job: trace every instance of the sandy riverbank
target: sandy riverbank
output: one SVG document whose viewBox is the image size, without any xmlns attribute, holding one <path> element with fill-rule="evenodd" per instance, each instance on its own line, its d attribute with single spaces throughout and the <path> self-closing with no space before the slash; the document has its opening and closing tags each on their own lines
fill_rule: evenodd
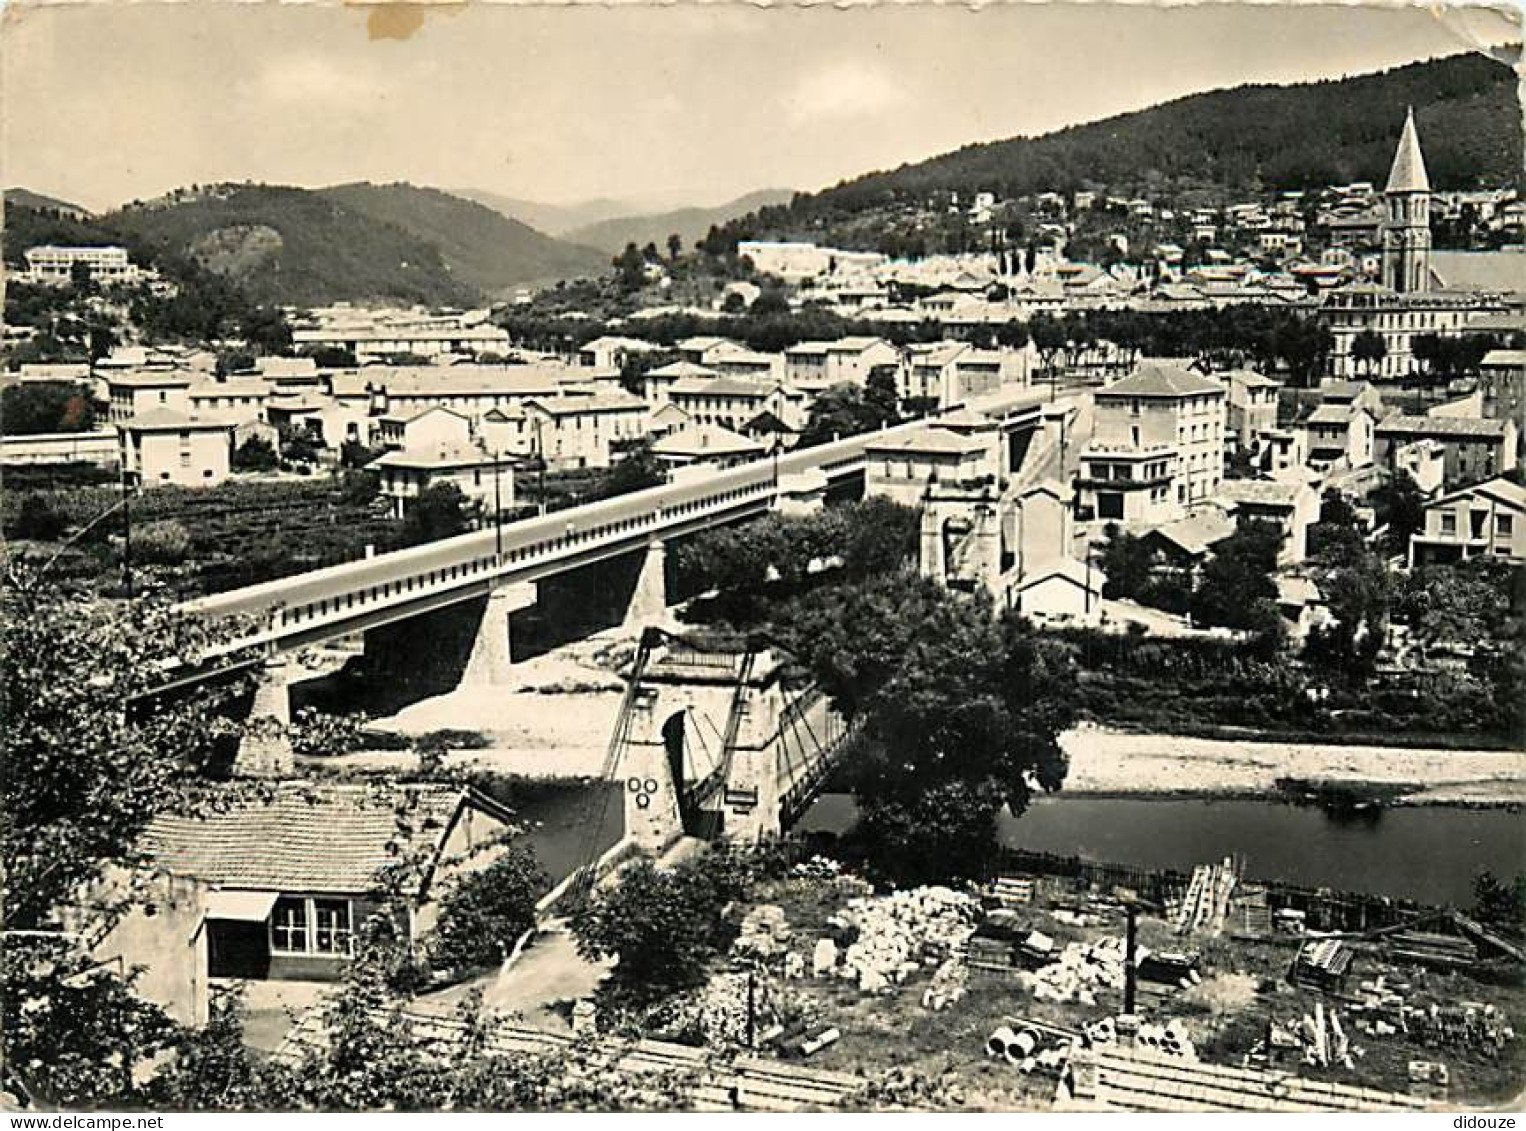
<svg viewBox="0 0 1526 1131">
<path fill-rule="evenodd" d="M 1491 804 L 1526 803 L 1526 753 L 1479 750 L 1435 750 L 1325 744 L 1236 741 L 1128 733 L 1084 727 L 1067 733 L 1061 741 L 1071 759 L 1065 792 L 1128 795 L 1169 794 L 1259 794 L 1273 791 L 1280 777 L 1355 779 L 1380 783 L 1428 783 L 1403 799 L 1410 803 Z"/>
<path fill-rule="evenodd" d="M 1341 778 L 1375 782 L 1426 783 L 1424 788 L 1403 798 L 1407 803 L 1492 805 L 1526 803 L 1526 753 L 1494 750 L 1445 750 L 1357 745 L 1217 739 L 1123 732 L 1088 726 L 1066 732 L 1061 741 L 1071 760 L 1065 792 L 1121 795 L 1262 795 L 1274 792 L 1278 777 Z M 516 666 L 516 684 L 506 688 L 466 688 L 416 703 L 372 725 L 410 736 L 448 727 L 483 732 L 491 743 L 486 749 L 458 752 L 452 761 L 533 777 L 588 777 L 600 774 L 625 687 L 617 672 L 634 649 L 633 633 L 613 629 Z M 366 766 L 400 765 L 413 757 L 404 753 L 359 753 L 343 761 Z"/>
</svg>

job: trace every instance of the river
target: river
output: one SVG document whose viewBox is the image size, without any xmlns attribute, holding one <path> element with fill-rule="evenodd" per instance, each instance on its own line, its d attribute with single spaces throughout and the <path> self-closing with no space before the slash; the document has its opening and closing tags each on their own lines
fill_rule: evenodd
<svg viewBox="0 0 1526 1131">
<path fill-rule="evenodd" d="M 1245 860 L 1247 877 L 1377 894 L 1435 904 L 1471 905 L 1474 875 L 1484 869 L 1509 877 L 1526 870 L 1526 817 L 1508 810 L 1418 806 L 1382 810 L 1367 818 L 1336 819 L 1316 808 L 1295 806 L 1271 800 L 1101 798 L 1059 795 L 1040 798 L 1021 819 L 1004 813 L 999 827 L 1002 841 L 1014 847 L 1154 868 L 1185 869 L 1233 854 Z M 825 794 L 803 816 L 795 831 L 846 832 L 856 820 L 856 805 L 849 794 Z"/>
</svg>

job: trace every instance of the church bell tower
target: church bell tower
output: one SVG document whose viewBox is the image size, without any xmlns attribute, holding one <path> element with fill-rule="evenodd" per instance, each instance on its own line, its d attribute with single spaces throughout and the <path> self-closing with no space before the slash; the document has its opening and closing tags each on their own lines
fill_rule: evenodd
<svg viewBox="0 0 1526 1131">
<path fill-rule="evenodd" d="M 1429 290 L 1431 235 L 1429 221 L 1430 187 L 1411 107 L 1408 113 L 1394 158 L 1385 191 L 1387 213 L 1382 232 L 1382 284 L 1399 294 Z"/>
</svg>

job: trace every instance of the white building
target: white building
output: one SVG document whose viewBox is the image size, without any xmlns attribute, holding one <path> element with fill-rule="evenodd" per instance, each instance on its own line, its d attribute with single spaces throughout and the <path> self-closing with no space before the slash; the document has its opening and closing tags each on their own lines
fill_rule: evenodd
<svg viewBox="0 0 1526 1131">
<path fill-rule="evenodd" d="M 234 424 L 222 421 L 194 419 L 184 413 L 166 408 L 155 408 L 118 424 L 122 468 L 145 488 L 172 485 L 187 487 L 210 487 L 222 482 L 229 476 Z"/>
<path fill-rule="evenodd" d="M 1082 452 L 1078 483 L 1082 508 L 1103 520 L 1159 524 L 1180 517 L 1185 508 L 1216 493 L 1223 476 L 1226 412 L 1226 386 L 1179 365 L 1161 362 L 1145 362 L 1135 373 L 1095 393 L 1093 437 Z"/>
<path fill-rule="evenodd" d="M 83 264 L 90 272 L 91 280 L 99 284 L 130 283 L 146 277 L 148 273 L 132 264 L 125 248 L 118 246 L 101 246 L 97 247 L 41 245 L 27 249 L 24 254 L 27 266 L 23 281 L 45 285 L 63 285 L 71 282 L 76 265 Z"/>
</svg>

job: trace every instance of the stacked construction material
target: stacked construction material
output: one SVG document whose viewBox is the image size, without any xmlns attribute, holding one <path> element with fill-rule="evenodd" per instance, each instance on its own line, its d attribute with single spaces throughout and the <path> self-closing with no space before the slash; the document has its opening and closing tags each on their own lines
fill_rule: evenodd
<svg viewBox="0 0 1526 1131">
<path fill-rule="evenodd" d="M 843 952 L 839 973 L 856 980 L 863 991 L 872 992 L 883 990 L 893 983 L 901 982 L 927 962 L 941 962 L 965 947 L 981 913 L 978 899 L 945 887 L 926 887 L 896 892 L 886 896 L 853 899 L 838 917 L 846 927 L 856 930 L 856 935 Z"/>
<path fill-rule="evenodd" d="M 996 907 L 1007 908 L 1032 904 L 1035 888 L 1035 881 L 1030 878 L 999 877 L 992 882 L 988 890 L 988 898 Z"/>
<path fill-rule="evenodd" d="M 1294 962 L 1292 978 L 1297 983 L 1329 992 L 1337 992 L 1342 989 L 1352 963 L 1353 953 L 1349 947 L 1338 939 L 1324 938 L 1303 943 Z"/>
<path fill-rule="evenodd" d="M 733 945 L 733 950 L 739 954 L 767 960 L 780 955 L 787 949 L 792 933 L 783 908 L 773 904 L 763 904 L 751 909 L 741 922 L 738 936 Z"/>
<path fill-rule="evenodd" d="M 1174 1017 L 1162 1023 L 1137 1023 L 1130 1042 L 1136 1048 L 1190 1060 L 1197 1060 L 1197 1052 L 1182 1022 Z M 1105 1046 L 1120 1042 L 1122 1022 L 1110 1015 L 1087 1027 L 1084 1034 L 1092 1045 Z"/>
<path fill-rule="evenodd" d="M 963 999 L 968 990 L 968 966 L 957 957 L 949 957 L 938 967 L 923 994 L 922 1001 L 923 1007 L 933 1011 L 943 1011 Z"/>
<path fill-rule="evenodd" d="M 1058 1035 L 1056 1030 L 1015 1019 L 1011 1023 L 1003 1025 L 991 1033 L 987 1039 L 986 1052 L 989 1056 L 1003 1059 L 1024 1074 L 1040 1071 L 1057 1075 L 1062 1069 L 1070 1054 L 1074 1041 L 1071 1037 Z"/>
<path fill-rule="evenodd" d="M 1096 993 L 1121 989 L 1124 982 L 1125 953 L 1123 939 L 1108 937 L 1093 944 L 1071 943 L 1058 952 L 1054 961 L 1035 970 L 1021 972 L 1016 979 L 1038 999 L 1060 1002 L 1074 1001 L 1084 1005 L 1097 1005 Z"/>
</svg>

